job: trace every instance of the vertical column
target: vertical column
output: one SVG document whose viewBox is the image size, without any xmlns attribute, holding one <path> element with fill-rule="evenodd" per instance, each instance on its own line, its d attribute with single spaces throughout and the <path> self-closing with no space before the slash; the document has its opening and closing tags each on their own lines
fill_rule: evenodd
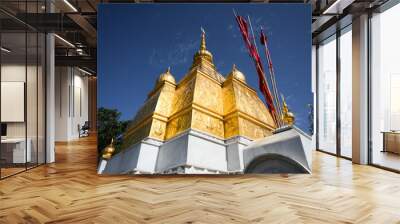
<svg viewBox="0 0 400 224">
<path fill-rule="evenodd" d="M 46 36 L 46 163 L 51 163 L 55 161 L 55 147 L 54 143 L 55 129 L 55 45 L 54 34 L 48 33 Z M 46 12 L 54 12 L 54 7 L 51 1 L 46 1 Z"/>
<path fill-rule="evenodd" d="M 311 91 L 313 94 L 313 110 L 312 112 L 314 116 L 313 117 L 313 124 L 312 122 L 313 127 L 312 140 L 313 149 L 314 151 L 317 147 L 316 146 L 316 121 L 317 114 L 316 116 L 317 110 L 316 111 L 317 99 L 317 95 L 316 97 L 317 91 L 317 66 L 317 49 L 316 45 L 312 45 L 312 64 L 311 83 Z"/>
<path fill-rule="evenodd" d="M 89 117 L 90 131 L 92 132 L 96 132 L 97 130 L 97 77 L 89 77 L 88 84 L 88 94 L 89 92 L 88 101 L 89 104 L 88 108 L 89 112 Z"/>
<path fill-rule="evenodd" d="M 340 86 L 341 82 L 341 67 L 340 56 L 341 52 L 340 51 L 340 41 L 341 31 L 337 29 L 336 34 L 336 154 L 337 156 L 341 156 L 341 108 L 341 90 Z"/>
<path fill-rule="evenodd" d="M 363 164 L 368 164 L 368 15 L 365 14 L 353 19 L 352 30 L 353 31 L 352 38 L 352 92 L 353 97 L 352 102 L 352 159 L 354 163 Z"/>
</svg>

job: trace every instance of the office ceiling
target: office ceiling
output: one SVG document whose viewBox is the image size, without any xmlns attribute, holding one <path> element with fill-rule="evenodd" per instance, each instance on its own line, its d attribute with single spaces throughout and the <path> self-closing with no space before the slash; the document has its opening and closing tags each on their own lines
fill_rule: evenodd
<svg viewBox="0 0 400 224">
<path fill-rule="evenodd" d="M 29 2 L 17 0 L 1 0 L 0 5 L 0 19 L 3 32 L 17 33 L 26 28 L 31 28 L 43 32 L 55 32 L 60 38 L 56 38 L 56 65 L 80 66 L 96 72 L 97 21 L 97 5 L 100 3 L 139 3 L 146 2 L 167 3 L 174 2 L 176 3 L 188 1 L 176 0 L 68 0 L 49 0 L 52 13 L 47 13 L 50 11 L 49 6 L 45 4 L 46 0 L 42 0 Z M 389 0 L 256 0 L 250 1 L 232 0 L 228 2 L 280 3 L 308 3 L 312 5 L 313 12 L 312 27 L 313 40 L 315 40 L 341 19 L 349 15 L 353 15 L 359 12 L 374 8 L 384 3 Z M 195 2 L 226 2 L 228 1 L 200 0 Z M 14 41 L 18 41 L 17 37 Z"/>
</svg>

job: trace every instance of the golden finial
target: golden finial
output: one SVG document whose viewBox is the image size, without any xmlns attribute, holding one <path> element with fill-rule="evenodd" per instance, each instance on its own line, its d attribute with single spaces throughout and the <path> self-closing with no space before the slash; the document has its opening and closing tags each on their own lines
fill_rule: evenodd
<svg viewBox="0 0 400 224">
<path fill-rule="evenodd" d="M 115 149 L 114 144 L 114 138 L 112 138 L 111 141 L 111 143 L 104 149 L 102 157 L 107 160 L 111 158 L 113 153 L 114 153 Z"/>
<path fill-rule="evenodd" d="M 288 107 L 284 97 L 283 94 L 281 94 L 283 107 L 283 112 L 286 113 L 288 112 Z"/>
<path fill-rule="evenodd" d="M 246 79 L 243 73 L 237 69 L 237 68 L 236 64 L 233 64 L 231 73 L 227 76 L 230 77 L 230 76 L 239 80 L 245 83 L 246 83 Z"/>
<path fill-rule="evenodd" d="M 201 26 L 201 33 L 202 31 L 201 37 L 201 41 L 200 50 L 206 50 L 206 44 L 205 35 L 205 31 Z"/>
<path fill-rule="evenodd" d="M 212 55 L 206 48 L 205 32 L 203 28 L 201 26 L 201 37 L 200 48 L 198 52 L 194 55 L 194 58 L 192 66 L 193 69 L 193 67 L 205 62 L 209 64 L 210 66 L 214 67 L 213 61 L 213 57 Z"/>
<path fill-rule="evenodd" d="M 295 118 L 294 114 L 290 111 L 283 95 L 284 94 L 281 94 L 282 100 L 282 107 L 283 112 L 282 117 L 283 121 L 288 125 L 290 125 L 290 126 L 294 124 Z"/>
<path fill-rule="evenodd" d="M 174 84 L 176 83 L 175 80 L 175 79 L 171 73 L 170 70 L 171 69 L 170 66 L 169 66 L 166 71 L 159 76 L 159 78 L 156 83 L 156 87 L 161 84 L 165 81 L 167 81 Z"/>
</svg>

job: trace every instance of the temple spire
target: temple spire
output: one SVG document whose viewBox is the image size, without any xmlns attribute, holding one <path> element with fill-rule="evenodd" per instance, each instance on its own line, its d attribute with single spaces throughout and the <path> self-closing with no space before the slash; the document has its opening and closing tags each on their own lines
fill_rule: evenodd
<svg viewBox="0 0 400 224">
<path fill-rule="evenodd" d="M 206 44 L 205 35 L 205 31 L 201 26 L 201 33 L 202 31 L 201 35 L 201 39 L 200 50 L 206 50 Z"/>
<path fill-rule="evenodd" d="M 212 55 L 206 48 L 205 32 L 203 28 L 201 26 L 201 34 L 200 49 L 195 53 L 193 62 L 192 67 L 192 68 L 201 64 L 204 65 L 206 65 L 212 68 L 216 68 L 215 67 L 213 63 L 213 57 Z"/>
</svg>

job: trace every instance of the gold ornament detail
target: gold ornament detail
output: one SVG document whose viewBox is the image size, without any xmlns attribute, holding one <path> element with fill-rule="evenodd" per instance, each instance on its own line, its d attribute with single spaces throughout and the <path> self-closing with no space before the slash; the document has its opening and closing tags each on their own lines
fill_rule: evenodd
<svg viewBox="0 0 400 224">
<path fill-rule="evenodd" d="M 172 83 L 172 84 L 176 84 L 175 79 L 171 73 L 170 72 L 170 68 L 169 66 L 166 72 L 161 74 L 158 80 L 157 84 L 159 84 L 166 81 Z"/>
<path fill-rule="evenodd" d="M 243 73 L 237 69 L 236 65 L 234 64 L 233 63 L 232 71 L 229 73 L 227 78 L 229 79 L 230 78 L 234 78 L 244 83 L 246 83 L 246 79 Z"/>
<path fill-rule="evenodd" d="M 110 159 L 112 156 L 112 155 L 115 151 L 114 143 L 114 139 L 112 137 L 111 143 L 107 146 L 106 147 L 103 151 L 102 158 L 106 160 Z"/>
<path fill-rule="evenodd" d="M 196 52 L 193 58 L 193 62 L 191 68 L 192 69 L 196 67 L 204 67 L 202 66 L 208 67 L 212 69 L 215 69 L 215 65 L 213 63 L 213 56 L 206 48 L 206 41 L 205 32 L 202 28 L 201 40 L 200 44 L 200 48 L 198 52 Z"/>
<path fill-rule="evenodd" d="M 283 111 L 282 119 L 286 125 L 292 126 L 294 124 L 295 120 L 295 115 L 290 111 L 283 95 L 282 96 L 282 113 Z"/>
</svg>

